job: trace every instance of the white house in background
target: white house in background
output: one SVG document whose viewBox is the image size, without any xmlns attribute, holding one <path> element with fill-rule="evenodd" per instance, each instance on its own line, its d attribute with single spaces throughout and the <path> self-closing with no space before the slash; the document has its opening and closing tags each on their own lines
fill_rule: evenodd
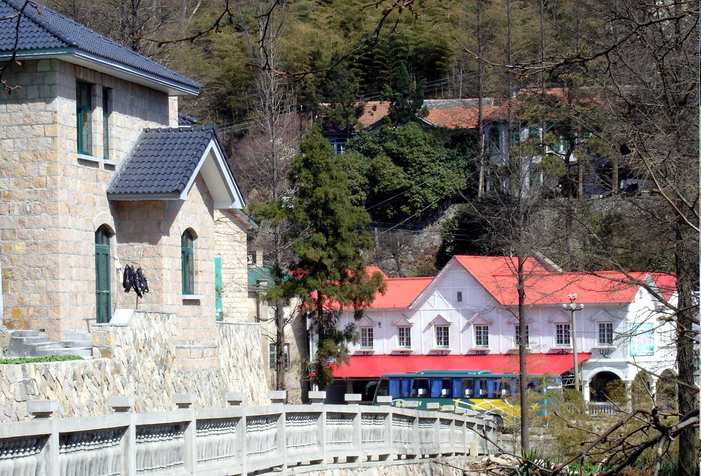
<svg viewBox="0 0 701 476">
<path fill-rule="evenodd" d="M 357 324 L 360 340 L 350 347 L 350 363 L 334 369 L 338 391 L 362 392 L 369 381 L 387 373 L 417 371 L 427 369 L 486 369 L 498 372 L 516 372 L 518 368 L 517 343 L 518 313 L 516 259 L 508 257 L 455 256 L 435 278 L 386 278 L 387 289 L 384 295 L 379 295 Z M 526 310 L 529 347 L 528 368 L 530 373 L 552 373 L 564 375 L 566 384 L 574 366 L 572 341 L 576 339 L 585 400 L 603 399 L 602 389 L 612 380 L 631 382 L 642 367 L 656 374 L 674 367 L 673 324 L 658 318 L 665 313 L 660 301 L 642 286 L 619 282 L 625 278 L 621 273 L 603 272 L 597 276 L 581 273 L 563 272 L 529 257 L 526 263 Z M 673 299 L 674 278 L 665 274 L 635 273 L 633 278 L 651 283 L 665 300 Z M 573 336 L 573 313 L 563 308 L 572 294 L 583 308 L 574 312 L 577 334 Z M 354 320 L 352 310 L 343 311 L 339 327 Z"/>
</svg>

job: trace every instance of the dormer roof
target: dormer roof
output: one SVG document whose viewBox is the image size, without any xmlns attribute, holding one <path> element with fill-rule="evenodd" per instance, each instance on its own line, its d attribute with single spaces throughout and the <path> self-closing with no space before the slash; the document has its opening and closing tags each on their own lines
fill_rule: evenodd
<svg viewBox="0 0 701 476">
<path fill-rule="evenodd" d="M 140 54 L 107 38 L 83 25 L 39 3 L 20 0 L 0 0 L 0 60 L 11 58 L 16 50 L 16 59 L 32 59 L 57 58 L 133 82 L 146 85 L 152 88 L 166 92 L 171 95 L 197 94 L 201 86 L 198 82 L 179 74 Z"/>
<path fill-rule="evenodd" d="M 198 174 L 201 174 L 214 201 L 214 207 L 219 209 L 244 207 L 243 198 L 227 162 L 226 157 L 218 141 L 214 128 L 179 127 L 173 128 L 146 129 L 139 138 L 135 147 L 109 185 L 107 195 L 110 200 L 185 200 Z"/>
</svg>

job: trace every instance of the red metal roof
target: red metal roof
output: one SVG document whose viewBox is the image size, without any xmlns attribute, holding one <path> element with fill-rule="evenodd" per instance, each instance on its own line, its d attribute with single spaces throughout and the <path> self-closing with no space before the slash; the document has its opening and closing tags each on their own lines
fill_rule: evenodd
<svg viewBox="0 0 701 476">
<path fill-rule="evenodd" d="M 631 303 L 640 286 L 627 282 L 628 278 L 623 273 L 615 272 L 600 272 L 595 276 L 587 273 L 571 272 L 556 272 L 548 270 L 533 258 L 527 258 L 525 269 L 526 304 L 561 304 L 569 302 L 568 294 L 577 294 L 577 303 Z M 455 260 L 463 266 L 500 304 L 509 306 L 518 304 L 516 267 L 517 259 L 510 257 L 464 256 L 454 256 Z M 630 273 L 634 279 L 644 280 L 648 273 Z"/>
<path fill-rule="evenodd" d="M 408 308 L 411 304 L 426 287 L 431 283 L 434 278 L 430 277 L 421 277 L 417 278 L 387 278 L 383 281 L 386 283 L 386 290 L 384 294 L 378 293 L 368 309 Z"/>
<path fill-rule="evenodd" d="M 489 370 L 496 373 L 517 373 L 519 368 L 518 355 L 512 354 L 491 354 L 487 355 L 402 355 L 350 356 L 350 363 L 333 368 L 334 378 L 376 378 L 387 373 L 396 373 L 417 372 L 423 370 Z M 573 368 L 573 357 L 572 353 L 556 354 L 533 353 L 527 356 L 527 371 L 531 374 L 539 374 L 548 373 L 559 375 L 564 373 Z M 591 353 L 582 352 L 577 355 L 580 363 L 591 357 Z"/>
</svg>

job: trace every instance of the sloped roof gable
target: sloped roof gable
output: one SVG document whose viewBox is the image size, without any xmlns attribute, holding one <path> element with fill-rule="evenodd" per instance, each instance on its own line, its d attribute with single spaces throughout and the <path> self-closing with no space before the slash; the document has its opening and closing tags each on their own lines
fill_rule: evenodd
<svg viewBox="0 0 701 476">
<path fill-rule="evenodd" d="M 242 208 L 243 199 L 220 146 L 213 128 L 201 128 L 181 127 L 179 128 L 147 129 L 143 132 L 130 156 L 122 166 L 112 181 L 107 191 L 108 198 L 112 200 L 171 199 L 185 199 L 198 173 L 202 174 L 215 202 L 215 208 Z"/>
<path fill-rule="evenodd" d="M 141 77 L 141 79 L 158 84 L 172 93 L 179 93 L 197 94 L 200 84 L 130 49 L 115 42 L 61 14 L 45 6 L 35 2 L 27 3 L 23 0 L 0 0 L 0 58 L 9 58 L 15 50 L 18 58 L 35 58 L 61 56 L 65 57 L 66 61 L 80 63 L 88 62 L 93 69 L 108 69 L 118 73 Z"/>
</svg>

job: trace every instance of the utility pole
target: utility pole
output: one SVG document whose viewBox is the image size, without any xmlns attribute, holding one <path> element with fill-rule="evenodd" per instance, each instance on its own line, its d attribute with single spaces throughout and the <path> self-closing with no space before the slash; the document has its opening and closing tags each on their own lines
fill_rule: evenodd
<svg viewBox="0 0 701 476">
<path fill-rule="evenodd" d="M 576 318 L 576 311 L 583 309 L 584 305 L 575 303 L 578 294 L 568 294 L 568 297 L 571 303 L 563 304 L 563 309 L 570 311 L 571 315 L 571 326 L 572 324 L 571 335 L 574 364 L 574 372 L 575 388 L 577 392 L 581 392 L 580 383 L 579 369 L 577 345 Z"/>
</svg>

